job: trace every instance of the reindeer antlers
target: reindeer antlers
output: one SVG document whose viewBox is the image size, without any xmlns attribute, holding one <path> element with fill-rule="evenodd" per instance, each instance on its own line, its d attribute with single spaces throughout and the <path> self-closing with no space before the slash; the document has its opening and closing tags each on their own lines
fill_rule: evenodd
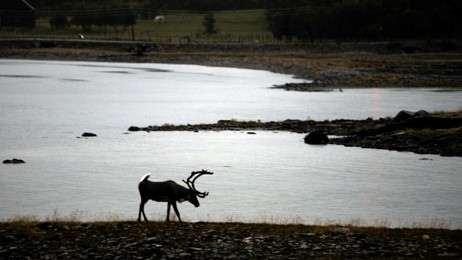
<svg viewBox="0 0 462 260">
<path fill-rule="evenodd" d="M 196 192 L 198 197 L 203 198 L 205 197 L 210 193 L 206 192 L 202 192 L 198 191 L 195 187 L 195 181 L 201 176 L 205 174 L 211 175 L 214 173 L 207 170 L 202 169 L 201 171 L 192 171 L 190 176 L 188 177 L 186 181 L 184 179 L 183 182 L 185 182 L 188 186 L 189 188 Z"/>
</svg>

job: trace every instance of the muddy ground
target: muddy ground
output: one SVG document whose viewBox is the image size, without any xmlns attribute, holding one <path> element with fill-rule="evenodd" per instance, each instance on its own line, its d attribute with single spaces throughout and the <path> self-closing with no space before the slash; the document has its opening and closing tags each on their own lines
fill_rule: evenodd
<svg viewBox="0 0 462 260">
<path fill-rule="evenodd" d="M 130 62 L 147 62 L 191 64 L 247 68 L 268 70 L 275 72 L 291 74 L 314 81 L 312 85 L 279 86 L 288 90 L 305 91 L 312 91 L 312 87 L 316 87 L 315 91 L 324 88 L 373 87 L 443 87 L 458 88 L 462 87 L 462 48 L 460 43 L 453 43 L 452 48 L 440 47 L 444 43 L 430 45 L 426 42 L 410 43 L 352 43 L 336 44 L 328 42 L 305 45 L 280 44 L 272 45 L 238 45 L 223 44 L 187 45 L 168 44 L 160 45 L 145 43 L 98 41 L 6 40 L 0 41 L 0 58 L 50 59 L 59 60 L 107 61 Z M 136 51 L 138 45 L 148 45 L 145 52 L 140 53 Z"/>
</svg>

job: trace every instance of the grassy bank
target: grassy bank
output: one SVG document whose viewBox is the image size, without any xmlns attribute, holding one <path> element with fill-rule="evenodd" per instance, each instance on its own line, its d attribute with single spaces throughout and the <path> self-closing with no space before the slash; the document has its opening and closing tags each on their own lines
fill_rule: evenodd
<svg viewBox="0 0 462 260">
<path fill-rule="evenodd" d="M 403 257 L 422 258 L 459 258 L 462 254 L 462 230 L 428 229 L 397 229 L 343 226 L 316 226 L 230 223 L 175 223 L 153 222 L 147 223 L 125 222 L 45 222 L 14 221 L 0 223 L 0 258 L 13 258 L 82 259 L 91 258 L 114 259 L 149 258 L 160 259 L 185 258 L 201 259 L 220 258 L 242 259 L 281 258 L 304 259 L 308 257 L 335 258 L 399 258 Z"/>
<path fill-rule="evenodd" d="M 159 43 L 178 43 L 186 40 L 186 36 L 190 41 L 197 42 L 276 42 L 268 28 L 263 9 L 254 9 L 256 10 L 214 11 L 214 16 L 216 20 L 215 27 L 218 33 L 210 35 L 204 34 L 204 27 L 202 23 L 204 18 L 204 13 L 185 11 L 172 11 L 162 14 L 164 20 L 160 22 L 156 22 L 154 18 L 150 19 L 146 18 L 140 18 L 134 26 L 134 35 L 136 40 L 149 41 Z M 76 25 L 58 29 L 51 26 L 49 21 L 51 17 L 40 17 L 36 22 L 36 27 L 32 29 L 20 28 L 2 28 L 0 31 L 0 37 L 4 38 L 19 37 L 37 37 L 48 38 L 77 39 L 79 34 L 84 34 L 86 38 L 90 39 L 111 40 L 132 40 L 131 27 L 94 26 L 84 29 Z"/>
<path fill-rule="evenodd" d="M 340 44 L 329 42 L 314 44 L 164 44 L 137 43 L 152 46 L 151 50 L 139 56 L 132 51 L 136 43 L 130 42 L 96 41 L 31 40 L 0 40 L 0 58 L 52 59 L 59 60 L 109 61 L 130 62 L 152 62 L 237 67 L 267 70 L 282 73 L 292 74 L 313 80 L 316 87 L 336 88 L 357 87 L 439 87 L 462 88 L 462 52 L 455 51 L 445 52 L 435 44 L 430 46 L 424 42 L 411 42 L 395 45 L 388 43 L 344 43 Z M 412 44 L 419 51 L 412 53 L 405 53 L 400 49 Z M 293 90 L 311 90 L 301 87 Z"/>
</svg>

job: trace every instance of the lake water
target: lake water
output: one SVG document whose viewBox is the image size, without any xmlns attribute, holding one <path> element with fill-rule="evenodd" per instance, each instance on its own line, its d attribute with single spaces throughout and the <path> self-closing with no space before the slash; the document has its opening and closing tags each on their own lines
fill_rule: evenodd
<svg viewBox="0 0 462 260">
<path fill-rule="evenodd" d="M 258 131 L 256 135 L 248 135 L 244 132 L 172 132 L 123 134 L 130 125 L 207 122 L 230 118 L 260 120 L 357 118 L 392 116 L 402 109 L 444 110 L 462 108 L 462 91 L 449 92 L 420 89 L 346 89 L 342 92 L 318 93 L 305 93 L 268 89 L 271 85 L 300 81 L 289 76 L 262 71 L 182 65 L 12 60 L 0 60 L 0 158 L 23 158 L 27 163 L 23 165 L 0 165 L 0 218 L 24 215 L 49 216 L 55 211 L 62 215 L 77 214 L 86 220 L 115 215 L 122 218 L 136 218 L 138 208 L 137 182 L 142 175 L 150 171 L 152 180 L 172 179 L 181 182 L 190 171 L 205 168 L 214 171 L 215 175 L 202 177 L 198 182 L 198 188 L 211 192 L 198 209 L 185 203 L 179 205 L 184 220 L 200 220 L 271 221 L 312 223 L 335 221 L 398 226 L 409 226 L 416 222 L 425 225 L 443 225 L 454 228 L 462 228 L 462 159 L 338 146 L 310 146 L 303 143 L 303 134 Z M 149 203 L 146 211 L 151 218 L 160 219 L 165 216 L 166 204 Z M 96 132 L 99 136 L 93 139 L 75 138 L 85 131 Z"/>
</svg>

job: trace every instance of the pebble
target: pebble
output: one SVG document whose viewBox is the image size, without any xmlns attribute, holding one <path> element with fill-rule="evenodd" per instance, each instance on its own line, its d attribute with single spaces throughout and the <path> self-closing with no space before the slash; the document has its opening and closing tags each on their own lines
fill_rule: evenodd
<svg viewBox="0 0 462 260">
<path fill-rule="evenodd" d="M 329 257 L 366 258 L 384 256 L 391 258 L 401 258 L 406 256 L 427 258 L 432 256 L 451 257 L 460 257 L 462 250 L 461 242 L 455 240 L 458 236 L 452 231 L 439 231 L 437 239 L 432 231 L 418 235 L 407 235 L 391 229 L 383 233 L 354 231 L 347 227 L 328 228 L 318 233 L 303 231 L 303 225 L 299 231 L 285 233 L 266 229 L 262 232 L 258 227 L 244 224 L 232 224 L 231 228 L 219 227 L 226 224 L 212 224 L 206 223 L 182 225 L 171 223 L 164 225 L 155 222 L 149 225 L 129 226 L 123 223 L 101 229 L 101 224 L 62 224 L 56 223 L 39 225 L 39 238 L 29 239 L 23 237 L 24 228 L 13 231 L 15 227 L 0 223 L 0 254 L 7 259 L 13 258 L 28 259 L 38 255 L 52 259 L 63 258 L 99 259 L 104 258 L 119 259 L 176 259 L 181 258 L 202 259 L 206 258 L 215 259 L 253 258 L 264 259 L 272 258 L 303 259 L 311 257 Z M 60 238 L 72 237 L 72 239 L 62 239 Z"/>
<path fill-rule="evenodd" d="M 80 136 L 85 137 L 97 137 L 97 134 L 89 132 L 85 132 Z"/>
</svg>

